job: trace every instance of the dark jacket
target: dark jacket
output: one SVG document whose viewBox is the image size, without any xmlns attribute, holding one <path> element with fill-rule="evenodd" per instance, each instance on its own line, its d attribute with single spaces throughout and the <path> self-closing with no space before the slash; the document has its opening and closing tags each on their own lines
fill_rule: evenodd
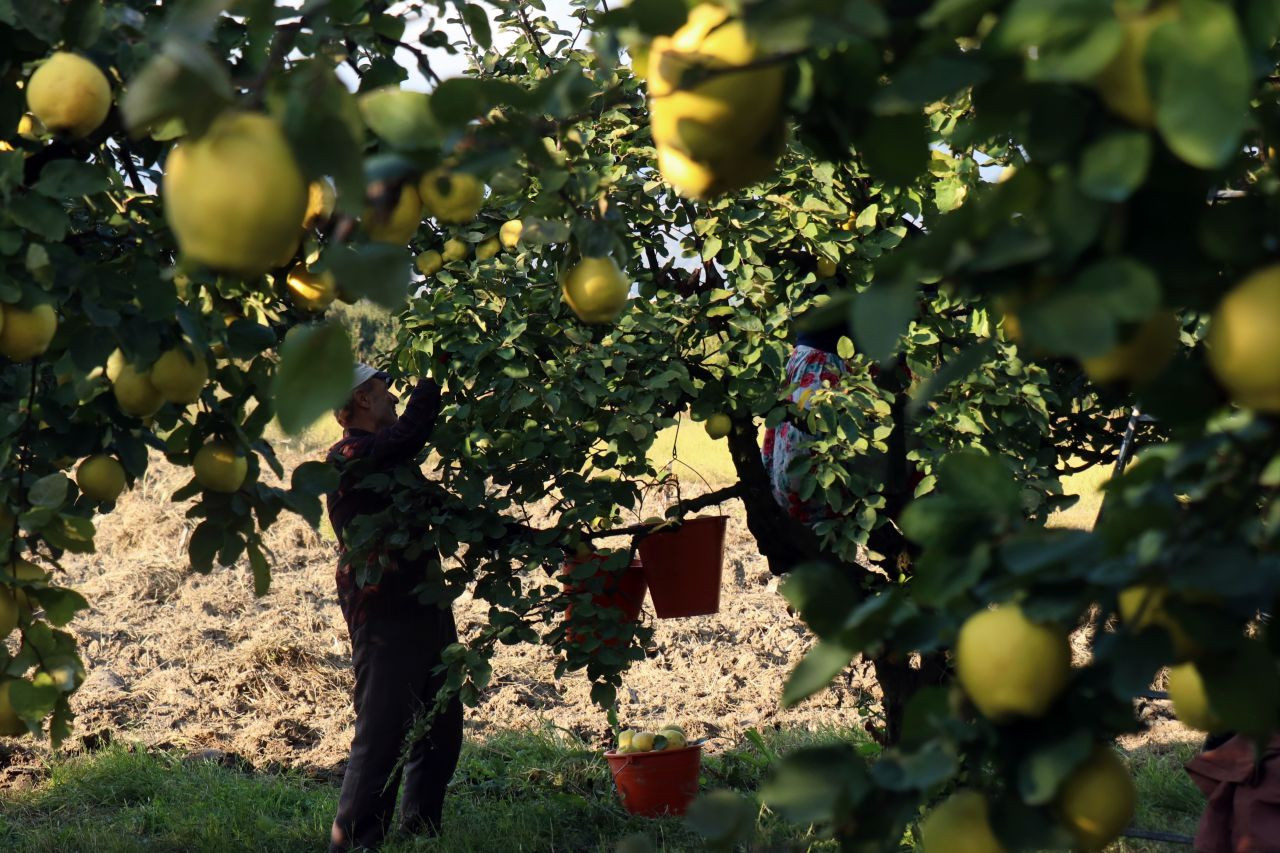
<svg viewBox="0 0 1280 853">
<path fill-rule="evenodd" d="M 388 508 L 393 500 L 388 492 L 359 487 L 361 479 L 370 474 L 390 472 L 404 464 L 415 478 L 425 479 L 415 461 L 430 437 L 439 414 L 441 393 L 439 386 L 429 379 L 421 379 L 412 391 L 403 412 L 394 424 L 376 432 L 348 428 L 341 439 L 328 452 L 328 461 L 338 467 L 341 475 L 338 487 L 327 496 L 328 516 L 338 540 L 341 554 L 336 577 L 340 603 L 349 626 L 353 628 L 362 623 L 371 615 L 409 615 L 420 606 L 411 591 L 422 581 L 429 554 L 411 561 L 391 552 L 392 568 L 384 568 L 377 583 L 360 585 L 347 554 L 346 528 L 356 516 L 376 514 Z"/>
</svg>

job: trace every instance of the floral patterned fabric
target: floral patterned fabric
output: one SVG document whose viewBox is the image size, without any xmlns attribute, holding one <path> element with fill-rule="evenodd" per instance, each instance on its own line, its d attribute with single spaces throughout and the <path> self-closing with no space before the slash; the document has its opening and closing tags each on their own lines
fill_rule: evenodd
<svg viewBox="0 0 1280 853">
<path fill-rule="evenodd" d="M 788 420 L 766 431 L 762 453 L 765 467 L 769 474 L 774 498 L 793 517 L 803 522 L 810 523 L 831 519 L 834 515 L 822 500 L 801 501 L 793 485 L 808 469 L 806 447 L 812 437 Z M 838 385 L 848 368 L 844 360 L 832 353 L 804 345 L 796 345 L 786 365 L 786 378 L 791 400 L 801 408 L 809 408 L 809 399 L 815 390 Z"/>
</svg>

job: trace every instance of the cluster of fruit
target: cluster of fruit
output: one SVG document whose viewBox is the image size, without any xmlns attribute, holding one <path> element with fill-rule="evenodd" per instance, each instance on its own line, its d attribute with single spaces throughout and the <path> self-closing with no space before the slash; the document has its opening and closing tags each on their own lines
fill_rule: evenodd
<svg viewBox="0 0 1280 853">
<path fill-rule="evenodd" d="M 1071 678 L 1071 652 L 1066 630 L 1030 620 L 1015 602 L 974 613 L 962 626 L 955 645 L 956 674 L 961 687 L 979 713 L 999 725 L 1046 715 Z M 1055 811 L 1086 849 L 1100 849 L 1115 839 L 1133 817 L 1137 792 L 1126 765 L 1108 745 L 1096 744 L 1088 757 L 1069 774 L 1058 790 Z M 1121 624 L 1129 631 L 1164 630 L 1169 636 L 1177 662 L 1169 671 L 1169 693 L 1179 719 L 1189 727 L 1207 731 L 1221 730 L 1223 723 L 1210 704 L 1196 661 L 1204 652 L 1168 610 L 1169 590 L 1160 586 L 1141 584 L 1124 589 L 1117 598 Z M 987 803 L 980 793 L 963 790 L 938 807 L 925 822 L 926 849 L 946 849 L 928 846 L 929 835 L 942 839 L 960 824 L 980 829 L 979 835 L 992 836 L 986 824 Z"/>
<path fill-rule="evenodd" d="M 421 252 L 415 257 L 415 266 L 421 274 L 428 277 L 433 276 L 441 270 L 446 263 L 465 260 L 470 252 L 468 243 L 456 237 L 445 240 L 441 250 L 432 249 Z M 515 219 L 503 223 L 497 235 L 488 237 L 475 246 L 475 257 L 477 261 L 485 261 L 497 256 L 503 249 L 514 250 L 519 244 L 523 230 L 523 221 Z"/>
<path fill-rule="evenodd" d="M 666 724 L 658 730 L 643 729 L 638 731 L 630 728 L 621 731 L 617 737 L 616 755 L 629 754 L 679 749 L 690 745 L 681 726 L 673 724 Z"/>
<path fill-rule="evenodd" d="M 703 199 L 749 185 L 769 175 L 782 150 L 786 129 L 781 110 L 785 69 L 782 63 L 769 63 L 743 21 L 732 17 L 724 7 L 704 2 L 691 10 L 685 24 L 669 37 L 656 37 L 650 45 L 645 73 L 648 85 L 652 137 L 657 151 L 657 163 L 664 179 L 682 196 Z"/>
</svg>

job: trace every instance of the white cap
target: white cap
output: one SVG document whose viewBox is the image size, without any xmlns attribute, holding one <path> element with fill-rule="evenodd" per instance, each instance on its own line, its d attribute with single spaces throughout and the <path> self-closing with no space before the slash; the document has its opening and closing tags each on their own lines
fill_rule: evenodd
<svg viewBox="0 0 1280 853">
<path fill-rule="evenodd" d="M 351 386 L 352 391 L 381 372 L 366 363 L 357 363 L 354 369 L 353 380 Z"/>
</svg>

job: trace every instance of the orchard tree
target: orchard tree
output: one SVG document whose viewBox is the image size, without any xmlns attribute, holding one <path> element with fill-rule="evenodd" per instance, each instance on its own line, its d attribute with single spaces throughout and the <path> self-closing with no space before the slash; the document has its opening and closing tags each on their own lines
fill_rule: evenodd
<svg viewBox="0 0 1280 853">
<path fill-rule="evenodd" d="M 1176 705 L 1189 721 L 1266 738 L 1280 706 L 1273 639 L 1254 617 L 1277 593 L 1270 547 L 1277 399 L 1275 234 L 1273 46 L 1280 20 L 1266 2 L 977 1 L 904 4 L 638 1 L 617 9 L 575 1 L 570 31 L 531 4 L 312 2 L 302 5 L 66 1 L 0 8 L 0 127 L 13 127 L 0 154 L 0 330 L 5 568 L 0 578 L 0 633 L 22 639 L 4 658 L 0 719 L 5 731 L 69 732 L 68 697 L 84 675 L 64 625 L 85 602 L 48 572 L 67 551 L 92 551 L 94 520 L 146 468 L 149 447 L 192 467 L 193 568 L 247 561 L 260 593 L 271 577 L 260 531 L 288 508 L 315 522 L 334 473 L 319 462 L 299 466 L 286 489 L 262 483 L 262 465 L 284 474 L 262 434 L 273 418 L 295 432 L 345 399 L 353 346 L 328 304 L 366 299 L 402 313 L 392 364 L 401 378 L 432 374 L 448 383 L 433 481 L 400 481 L 391 508 L 352 529 L 353 548 L 443 553 L 423 594 L 446 604 L 467 588 L 490 605 L 488 625 L 446 654 L 450 688 L 477 702 L 494 643 L 549 642 L 566 670 L 585 669 L 605 707 L 646 637 L 590 603 L 653 529 L 643 499 L 675 483 L 648 458 L 656 433 L 688 416 L 727 436 L 739 483 L 693 496 L 681 485 L 663 523 L 740 498 L 753 536 L 819 641 L 794 671 L 784 701 L 819 691 L 859 653 L 872 657 L 885 693 L 884 751 L 872 763 L 845 748 L 792 755 L 761 795 L 774 808 L 870 850 L 895 845 L 924 805 L 949 794 L 922 825 L 929 850 L 961 832 L 985 849 L 1105 845 L 1129 820 L 1133 782 L 1104 744 L 1136 726 L 1131 699 L 1171 662 Z M 1105 461 L 1132 404 L 1155 416 L 1166 440 L 1109 487 L 1106 515 L 1093 532 L 1045 529 L 1067 467 Z M 788 418 L 815 438 L 797 487 L 829 517 L 805 525 L 772 500 L 757 433 Z M 783 369 L 798 322 L 847 325 L 839 380 L 793 404 Z M 1066 633 L 1089 625 L 1090 663 L 1072 670 Z M 465 56 L 466 74 L 440 79 L 447 56 Z M 432 90 L 407 90 L 405 56 Z"/>
</svg>

